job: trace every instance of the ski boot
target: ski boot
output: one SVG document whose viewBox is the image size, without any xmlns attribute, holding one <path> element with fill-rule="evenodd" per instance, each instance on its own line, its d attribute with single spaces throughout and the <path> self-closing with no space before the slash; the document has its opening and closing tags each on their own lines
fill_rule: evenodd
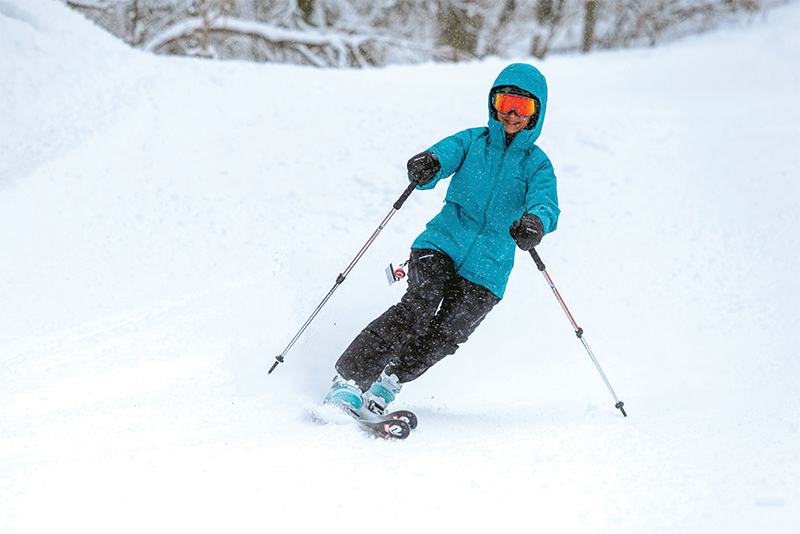
<svg viewBox="0 0 800 534">
<path fill-rule="evenodd" d="M 354 381 L 345 379 L 337 374 L 333 379 L 331 388 L 324 400 L 323 404 L 331 404 L 345 409 L 354 414 L 358 414 L 362 411 L 363 403 L 362 392 Z"/>
<path fill-rule="evenodd" d="M 365 408 L 376 415 L 384 415 L 389 404 L 394 401 L 402 386 L 399 382 L 397 376 L 388 368 L 383 371 L 378 379 L 363 396 L 363 403 Z"/>
</svg>

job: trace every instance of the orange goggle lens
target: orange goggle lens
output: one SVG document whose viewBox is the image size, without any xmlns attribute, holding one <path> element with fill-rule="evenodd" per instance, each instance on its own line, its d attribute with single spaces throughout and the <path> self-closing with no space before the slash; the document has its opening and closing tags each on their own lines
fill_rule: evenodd
<svg viewBox="0 0 800 534">
<path fill-rule="evenodd" d="M 501 93 L 495 95 L 494 105 L 495 109 L 502 114 L 506 114 L 513 110 L 521 117 L 527 117 L 533 115 L 536 111 L 536 101 L 533 99 L 516 95 Z"/>
</svg>

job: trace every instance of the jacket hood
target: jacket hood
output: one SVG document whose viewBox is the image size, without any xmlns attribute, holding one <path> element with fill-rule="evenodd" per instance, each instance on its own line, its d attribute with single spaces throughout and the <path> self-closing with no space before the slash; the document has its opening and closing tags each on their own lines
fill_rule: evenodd
<svg viewBox="0 0 800 534">
<path fill-rule="evenodd" d="M 547 106 L 547 87 L 545 78 L 538 69 L 529 64 L 515 63 L 506 67 L 498 76 L 492 86 L 489 96 L 489 112 L 490 116 L 489 123 L 490 129 L 503 126 L 497 119 L 496 112 L 493 107 L 492 98 L 496 89 L 502 86 L 515 86 L 534 95 L 539 102 L 540 108 L 536 122 L 533 126 L 518 133 L 517 137 L 521 136 L 528 137 L 529 142 L 534 143 L 541 133 Z"/>
</svg>

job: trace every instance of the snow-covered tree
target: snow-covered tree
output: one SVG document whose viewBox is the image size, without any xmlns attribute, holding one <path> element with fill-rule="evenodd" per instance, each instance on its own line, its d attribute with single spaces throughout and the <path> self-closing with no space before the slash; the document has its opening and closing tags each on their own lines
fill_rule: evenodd
<svg viewBox="0 0 800 534">
<path fill-rule="evenodd" d="M 782 0 L 63 0 L 130 44 L 153 52 L 220 58 L 234 58 L 326 66 L 361 66 L 434 60 L 451 61 L 495 55 L 528 54 L 543 57 L 549 53 L 656 44 L 692 32 L 705 31 L 725 21 L 755 13 Z"/>
</svg>

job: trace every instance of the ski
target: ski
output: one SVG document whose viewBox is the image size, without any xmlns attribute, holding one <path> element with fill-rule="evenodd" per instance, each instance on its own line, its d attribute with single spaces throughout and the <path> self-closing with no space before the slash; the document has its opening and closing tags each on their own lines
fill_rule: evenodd
<svg viewBox="0 0 800 534">
<path fill-rule="evenodd" d="M 406 439 L 410 434 L 412 429 L 417 428 L 418 420 L 413 412 L 406 410 L 400 410 L 392 412 L 388 414 L 380 415 L 373 414 L 369 412 L 346 410 L 358 423 L 379 437 L 394 439 Z"/>
<path fill-rule="evenodd" d="M 356 418 L 357 423 L 366 429 L 371 433 L 379 437 L 386 439 L 405 439 L 411 434 L 411 428 L 407 422 L 401 419 L 383 418 L 376 421 L 372 421 Z"/>
<path fill-rule="evenodd" d="M 409 426 L 411 430 L 417 429 L 418 423 L 418 419 L 416 415 L 412 412 L 408 410 L 398 410 L 382 416 L 383 417 L 402 420 L 406 422 Z"/>
<path fill-rule="evenodd" d="M 360 428 L 370 435 L 386 439 L 406 439 L 410 434 L 412 429 L 416 428 L 418 424 L 418 418 L 414 413 L 408 410 L 399 410 L 383 415 L 379 415 L 364 411 L 355 411 L 345 406 L 327 403 L 317 409 L 311 411 L 311 416 L 314 421 L 324 424 L 338 420 L 334 413 L 347 415 L 358 424 Z M 324 412 L 328 407 L 333 408 L 335 412 Z"/>
</svg>

